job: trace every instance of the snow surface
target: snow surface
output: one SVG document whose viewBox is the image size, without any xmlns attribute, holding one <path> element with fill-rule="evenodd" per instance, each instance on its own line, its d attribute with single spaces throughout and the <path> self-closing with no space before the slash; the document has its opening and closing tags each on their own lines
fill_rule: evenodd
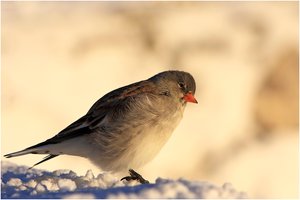
<svg viewBox="0 0 300 200">
<path fill-rule="evenodd" d="M 1 182 L 1 198 L 81 198 L 87 199 L 92 198 L 247 198 L 246 194 L 243 192 L 236 191 L 230 183 L 226 183 L 220 187 L 207 182 L 203 182 L 191 181 L 183 179 L 174 180 L 158 178 L 156 179 L 155 183 L 142 185 L 134 181 L 130 182 L 125 181 L 121 181 L 116 177 L 109 173 L 102 173 L 96 176 L 95 176 L 91 170 L 88 170 L 85 176 L 79 176 L 74 172 L 70 170 L 57 170 L 52 172 L 35 169 L 28 170 L 28 166 L 19 166 L 10 162 L 2 161 Z"/>
</svg>

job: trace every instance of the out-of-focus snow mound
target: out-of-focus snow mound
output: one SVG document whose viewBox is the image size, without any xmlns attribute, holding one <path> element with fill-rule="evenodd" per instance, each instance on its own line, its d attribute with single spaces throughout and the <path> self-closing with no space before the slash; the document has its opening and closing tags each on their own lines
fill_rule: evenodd
<svg viewBox="0 0 300 200">
<path fill-rule="evenodd" d="M 118 181 L 120 179 L 108 173 L 102 173 L 95 177 L 91 170 L 88 170 L 85 176 L 79 176 L 74 172 L 70 170 L 57 170 L 52 172 L 35 169 L 28 170 L 28 166 L 19 166 L 10 162 L 2 161 L 1 182 L 1 198 L 245 198 L 246 194 L 235 190 L 230 183 L 226 183 L 222 186 L 218 186 L 205 182 L 188 181 L 184 179 L 172 180 L 159 178 L 152 184 L 141 185 L 136 182 Z"/>
</svg>

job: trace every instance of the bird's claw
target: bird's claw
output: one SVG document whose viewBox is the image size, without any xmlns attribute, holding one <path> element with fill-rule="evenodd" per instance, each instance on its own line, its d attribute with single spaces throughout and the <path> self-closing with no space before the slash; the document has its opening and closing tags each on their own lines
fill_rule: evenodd
<svg viewBox="0 0 300 200">
<path fill-rule="evenodd" d="M 123 177 L 121 180 L 121 181 L 124 180 L 128 181 L 135 180 L 141 183 L 142 184 L 149 184 L 149 181 L 144 179 L 143 177 L 132 169 L 129 169 L 129 172 L 130 176 Z"/>
</svg>

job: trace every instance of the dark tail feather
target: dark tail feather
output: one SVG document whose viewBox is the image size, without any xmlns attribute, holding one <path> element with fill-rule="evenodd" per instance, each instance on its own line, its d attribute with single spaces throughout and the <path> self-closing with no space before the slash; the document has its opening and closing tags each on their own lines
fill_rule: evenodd
<svg viewBox="0 0 300 200">
<path fill-rule="evenodd" d="M 32 167 L 28 168 L 28 170 L 29 170 L 38 165 L 44 162 L 57 156 L 59 155 L 54 155 L 50 154 L 45 157 L 39 162 L 33 165 Z"/>
<path fill-rule="evenodd" d="M 37 153 L 37 149 L 34 149 L 29 148 L 19 151 L 4 155 L 4 157 L 9 158 L 13 157 L 20 156 L 32 153 L 32 154 L 36 154 Z"/>
</svg>

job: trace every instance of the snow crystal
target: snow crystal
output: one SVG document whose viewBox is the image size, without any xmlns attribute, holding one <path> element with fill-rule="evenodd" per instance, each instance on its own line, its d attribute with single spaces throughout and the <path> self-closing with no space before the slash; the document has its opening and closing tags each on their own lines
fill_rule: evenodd
<svg viewBox="0 0 300 200">
<path fill-rule="evenodd" d="M 96 197 L 92 194 L 83 194 L 78 193 L 74 194 L 71 194 L 63 196 L 64 199 L 95 199 Z"/>
<path fill-rule="evenodd" d="M 60 189 L 56 183 L 52 180 L 50 179 L 46 179 L 48 180 L 42 180 L 40 183 L 44 186 L 45 186 L 48 191 L 56 191 Z"/>
<path fill-rule="evenodd" d="M 27 189 L 27 187 L 23 185 L 22 184 L 19 188 L 19 190 L 21 190 L 22 191 Z"/>
<path fill-rule="evenodd" d="M 37 195 L 37 191 L 35 190 L 34 190 L 30 192 L 30 196 L 34 196 Z"/>
<path fill-rule="evenodd" d="M 46 188 L 40 183 L 36 185 L 35 190 L 39 193 L 47 191 L 46 190 Z"/>
<path fill-rule="evenodd" d="M 25 182 L 25 186 L 29 187 L 34 188 L 36 187 L 37 183 L 35 180 L 29 180 L 26 184 Z"/>
<path fill-rule="evenodd" d="M 70 179 L 62 179 L 58 180 L 58 185 L 61 190 L 66 191 L 74 191 L 76 189 L 76 185 L 74 181 Z"/>
<path fill-rule="evenodd" d="M 59 176 L 63 174 L 67 174 L 71 171 L 70 170 L 62 169 L 58 170 L 53 171 L 53 173 L 55 176 Z"/>
<path fill-rule="evenodd" d="M 20 179 L 18 178 L 11 178 L 7 183 L 8 186 L 20 186 L 22 183 Z"/>
<path fill-rule="evenodd" d="M 18 166 L 14 164 L 2 161 L 2 172 L 1 176 L 2 180 L 1 187 L 1 198 L 58 198 L 79 199 L 102 198 L 126 198 L 124 199 L 133 198 L 139 199 L 144 198 L 236 198 L 245 198 L 247 197 L 245 193 L 236 191 L 230 183 L 226 183 L 219 187 L 206 182 L 190 181 L 184 179 L 172 180 L 159 178 L 152 184 L 146 184 L 142 185 L 135 181 L 130 182 L 123 180 L 123 181 L 109 173 L 102 173 L 94 177 L 92 170 L 88 170 L 85 176 L 78 176 L 73 172 L 69 170 L 57 170 L 52 172 L 37 170 L 27 170 L 25 166 Z"/>
<path fill-rule="evenodd" d="M 99 186 L 99 187 L 107 189 L 105 188 L 108 188 L 114 186 L 123 186 L 125 185 L 121 182 L 117 180 L 120 180 L 111 174 L 109 173 L 104 172 L 106 173 L 99 174 L 97 177 L 98 182 Z"/>
<path fill-rule="evenodd" d="M 85 176 L 88 180 L 90 180 L 94 179 L 94 175 L 92 171 L 93 170 L 88 170 Z"/>
</svg>

